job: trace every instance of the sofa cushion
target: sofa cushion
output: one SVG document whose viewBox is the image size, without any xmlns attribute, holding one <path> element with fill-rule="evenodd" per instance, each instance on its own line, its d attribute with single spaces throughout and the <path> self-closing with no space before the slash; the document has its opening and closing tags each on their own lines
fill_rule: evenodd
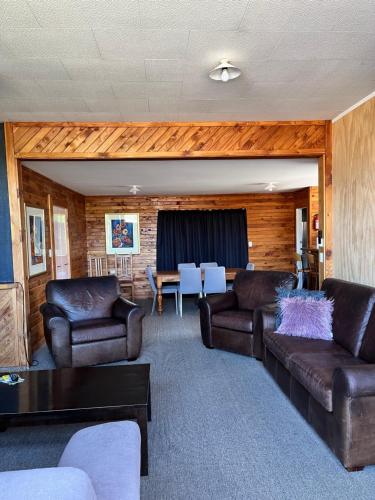
<svg viewBox="0 0 375 500">
<path fill-rule="evenodd" d="M 356 366 L 360 364 L 365 364 L 365 362 L 352 356 L 349 352 L 341 351 L 342 352 L 296 353 L 289 358 L 289 371 L 301 385 L 303 385 L 313 398 L 321 404 L 330 413 L 333 409 L 332 397 L 333 373 L 336 368 L 344 366 Z"/>
<path fill-rule="evenodd" d="M 139 425 L 132 421 L 119 421 L 101 424 L 85 428 L 74 434 L 67 445 L 60 459 L 58 467 L 76 467 L 87 473 L 90 478 L 97 496 L 101 500 L 140 500 L 140 479 L 141 441 Z"/>
<path fill-rule="evenodd" d="M 334 299 L 333 321 L 332 328 L 334 340 L 351 352 L 354 356 L 358 356 L 371 313 L 375 303 L 375 288 L 369 286 L 361 285 L 337 279 L 328 278 L 322 283 L 322 288 L 326 293 L 326 297 Z"/>
<path fill-rule="evenodd" d="M 263 337 L 264 343 L 276 358 L 287 368 L 289 368 L 289 359 L 293 354 L 314 353 L 349 353 L 345 349 L 333 341 L 331 340 L 309 339 L 301 337 L 294 337 L 282 335 L 274 332 L 269 332 L 265 331 Z"/>
<path fill-rule="evenodd" d="M 242 271 L 236 274 L 233 286 L 233 290 L 236 295 L 238 303 L 238 308 L 244 310 L 253 310 L 264 305 L 275 302 L 276 298 L 275 287 L 283 287 L 293 289 L 296 285 L 296 278 L 293 273 L 280 271 Z"/>
<path fill-rule="evenodd" d="M 227 310 L 214 314 L 212 317 L 212 325 L 218 327 L 233 330 L 250 333 L 252 333 L 253 321 L 253 312 L 246 310 Z"/>
<path fill-rule="evenodd" d="M 124 323 L 117 319 L 105 318 L 100 319 L 96 319 L 71 322 L 72 327 L 71 334 L 72 344 L 78 344 L 98 341 L 126 336 L 126 328 Z"/>
<path fill-rule="evenodd" d="M 96 500 L 97 497 L 89 477 L 87 473 L 78 468 L 68 467 L 60 468 L 45 468 L 0 472 L 0 495 L 2 500 L 26 500 L 30 499 L 41 500 Z"/>
</svg>

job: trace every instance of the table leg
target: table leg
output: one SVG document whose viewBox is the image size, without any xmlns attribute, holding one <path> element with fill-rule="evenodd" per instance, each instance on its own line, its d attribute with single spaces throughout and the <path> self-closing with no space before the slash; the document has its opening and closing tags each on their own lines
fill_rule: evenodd
<svg viewBox="0 0 375 500">
<path fill-rule="evenodd" d="M 145 406 L 145 408 L 139 409 L 137 415 L 137 422 L 139 426 L 141 435 L 141 476 L 145 476 L 148 475 L 148 439 L 147 426 L 148 414 L 148 410 Z"/>
<path fill-rule="evenodd" d="M 148 421 L 150 421 L 152 420 L 151 405 L 151 391 L 150 386 L 149 384 L 148 399 L 147 411 L 148 417 Z"/>
<path fill-rule="evenodd" d="M 157 310 L 159 315 L 161 315 L 163 311 L 163 306 L 162 287 L 162 283 L 158 281 L 157 284 L 157 305 L 158 303 Z"/>
</svg>

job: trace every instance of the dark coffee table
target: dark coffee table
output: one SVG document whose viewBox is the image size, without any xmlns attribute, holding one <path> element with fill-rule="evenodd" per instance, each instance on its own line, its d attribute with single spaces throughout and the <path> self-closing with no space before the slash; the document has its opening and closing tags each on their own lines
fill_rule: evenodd
<svg viewBox="0 0 375 500">
<path fill-rule="evenodd" d="M 75 422 L 105 420 L 123 420 L 127 419 L 136 420 L 140 428 L 141 436 L 141 475 L 148 475 L 148 469 L 147 421 L 151 420 L 150 375 L 150 364 L 145 364 L 96 367 L 74 368 L 20 372 L 21 377 L 26 380 L 22 383 L 12 386 L 0 383 L 0 430 L 5 430 L 9 426 L 71 423 Z"/>
</svg>

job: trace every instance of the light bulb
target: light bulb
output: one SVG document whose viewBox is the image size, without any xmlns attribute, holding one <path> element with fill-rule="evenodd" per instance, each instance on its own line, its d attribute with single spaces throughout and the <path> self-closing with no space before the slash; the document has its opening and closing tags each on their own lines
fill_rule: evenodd
<svg viewBox="0 0 375 500">
<path fill-rule="evenodd" d="M 227 70 L 227 68 L 223 68 L 221 74 L 221 80 L 224 82 L 228 82 L 229 78 L 228 68 Z"/>
</svg>

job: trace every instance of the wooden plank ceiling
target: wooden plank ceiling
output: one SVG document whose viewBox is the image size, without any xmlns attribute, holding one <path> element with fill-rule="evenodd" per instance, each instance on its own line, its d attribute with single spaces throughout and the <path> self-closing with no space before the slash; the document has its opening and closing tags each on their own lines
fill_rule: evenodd
<svg viewBox="0 0 375 500">
<path fill-rule="evenodd" d="M 112 123 L 108 124 L 50 123 L 17 123 L 13 125 L 14 149 L 16 158 L 83 158 L 143 158 L 219 156 L 318 156 L 325 152 L 326 140 L 326 124 L 323 120 L 312 122 L 289 122 L 193 123 Z"/>
</svg>

